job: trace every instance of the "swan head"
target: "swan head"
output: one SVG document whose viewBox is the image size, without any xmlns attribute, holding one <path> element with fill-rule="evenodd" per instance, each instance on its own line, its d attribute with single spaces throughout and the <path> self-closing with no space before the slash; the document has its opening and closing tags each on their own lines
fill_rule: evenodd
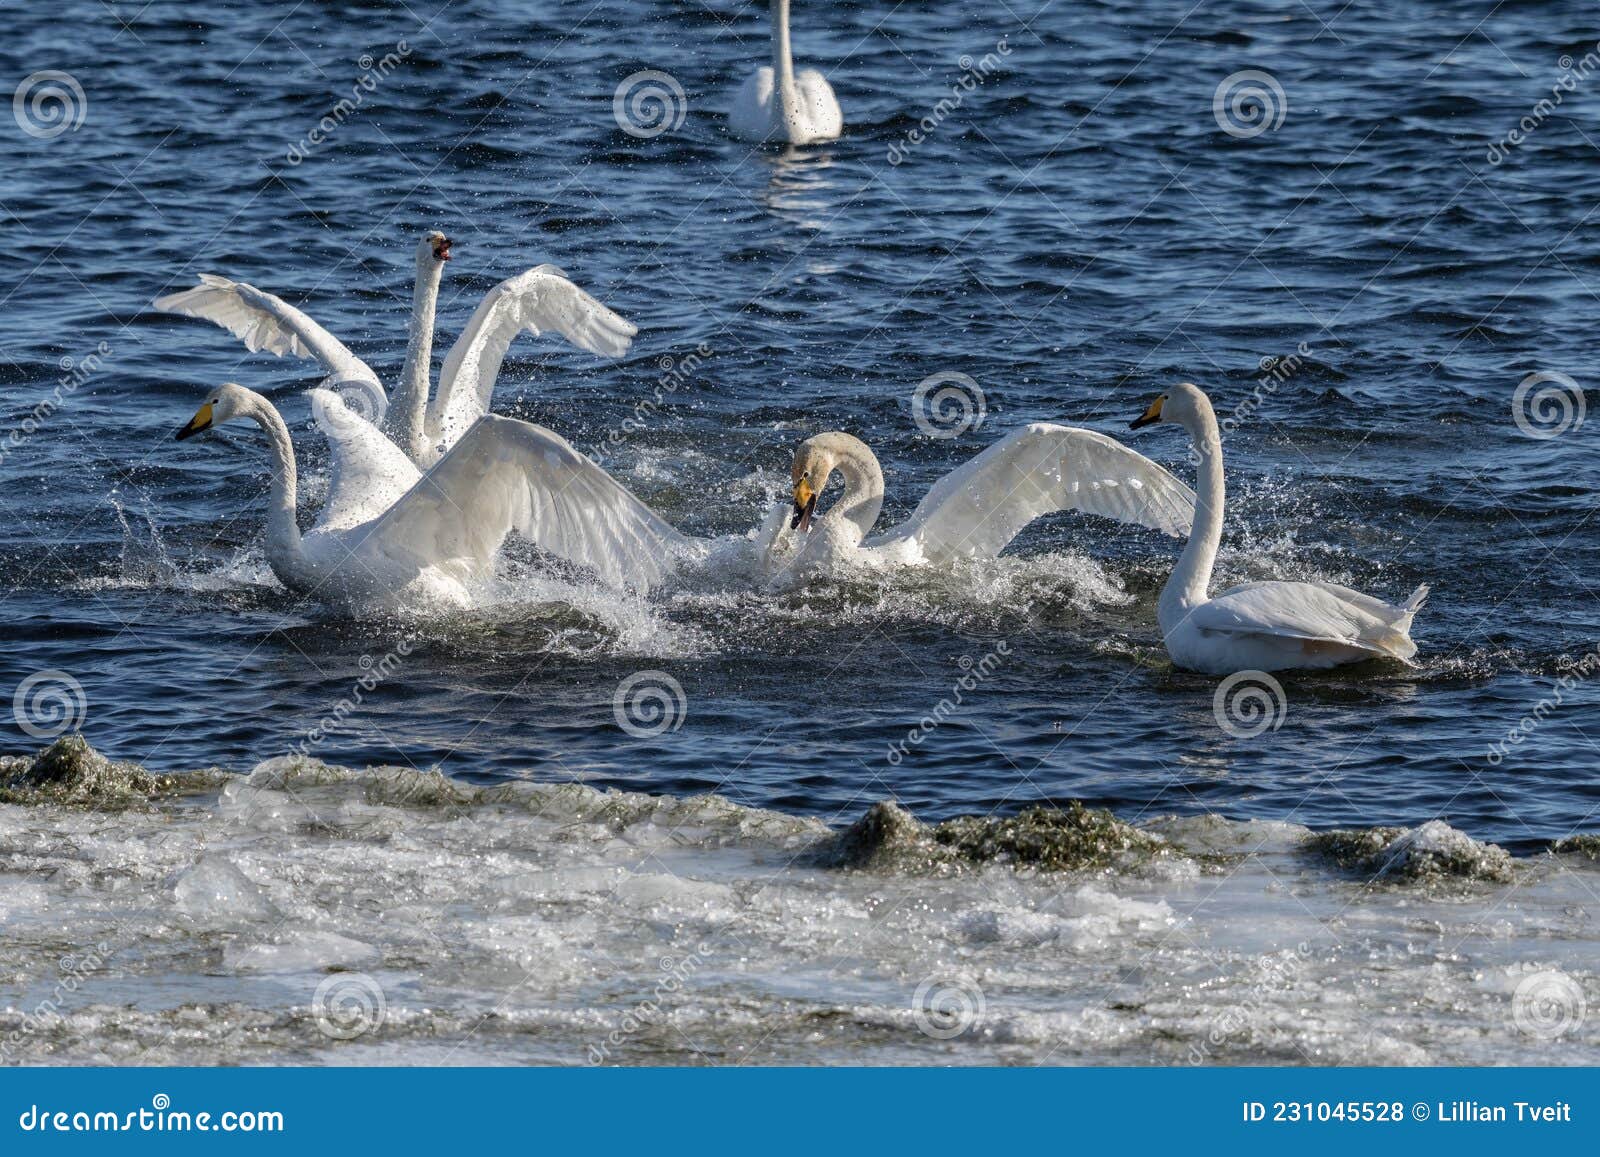
<svg viewBox="0 0 1600 1157">
<path fill-rule="evenodd" d="M 1203 414 L 1211 412 L 1210 400 L 1200 388 L 1190 383 L 1179 383 L 1157 397 L 1140 416 L 1129 423 L 1129 429 L 1137 429 L 1159 422 L 1175 423 L 1192 429 Z"/>
<path fill-rule="evenodd" d="M 226 383 L 209 391 L 206 400 L 198 409 L 189 422 L 176 433 L 175 439 L 181 441 L 222 424 L 249 411 L 255 397 L 253 392 L 235 383 Z"/>
<path fill-rule="evenodd" d="M 416 253 L 418 263 L 442 264 L 451 260 L 451 249 L 455 242 L 440 231 L 434 230 L 425 234 L 419 243 Z"/>
<path fill-rule="evenodd" d="M 865 443 L 847 433 L 835 431 L 816 435 L 802 443 L 796 450 L 791 467 L 793 505 L 791 530 L 808 531 L 812 525 L 819 496 L 826 488 L 834 472 L 846 464 L 847 493 L 852 469 L 860 474 L 863 463 L 870 463 L 875 471 L 875 457 Z"/>
</svg>

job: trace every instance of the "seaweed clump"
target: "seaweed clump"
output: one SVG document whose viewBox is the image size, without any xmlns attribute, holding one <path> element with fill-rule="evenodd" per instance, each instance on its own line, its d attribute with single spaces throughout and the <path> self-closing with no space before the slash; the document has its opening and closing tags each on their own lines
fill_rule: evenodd
<svg viewBox="0 0 1600 1157">
<path fill-rule="evenodd" d="M 946 871 L 964 866 L 997 863 L 1049 871 L 1068 871 L 1118 866 L 1136 858 L 1166 855 L 1175 850 L 1167 841 L 1115 818 L 1108 810 L 1087 808 L 1080 801 L 1070 801 L 1066 808 L 1032 807 L 1010 817 L 961 816 L 930 827 L 889 801 L 873 804 L 861 819 L 833 837 L 817 852 L 816 860 L 826 866 L 877 870 Z"/>
<path fill-rule="evenodd" d="M 1495 844 L 1479 842 L 1437 819 L 1412 829 L 1392 827 L 1331 831 L 1310 836 L 1308 847 L 1345 870 L 1357 872 L 1372 879 L 1400 882 L 1437 882 L 1446 880 L 1509 881 L 1513 875 L 1513 861 L 1509 853 Z"/>
<path fill-rule="evenodd" d="M 1600 834 L 1582 834 L 1561 839 L 1552 844 L 1551 851 L 1558 854 L 1575 854 L 1582 855 L 1591 860 L 1600 860 Z"/>
<path fill-rule="evenodd" d="M 177 782 L 171 777 L 152 774 L 136 763 L 111 760 L 95 751 L 80 733 L 63 736 L 36 757 L 0 757 L 0 803 L 38 804 L 49 803 L 118 811 L 146 804 L 151 797 L 174 790 Z"/>
</svg>

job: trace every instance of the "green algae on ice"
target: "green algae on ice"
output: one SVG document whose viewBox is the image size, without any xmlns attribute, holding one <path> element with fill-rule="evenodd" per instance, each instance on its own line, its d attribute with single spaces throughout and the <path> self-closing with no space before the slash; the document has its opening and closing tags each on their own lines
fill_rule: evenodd
<svg viewBox="0 0 1600 1157">
<path fill-rule="evenodd" d="M 73 733 L 60 738 L 36 757 L 0 756 L 0 803 L 35 804 L 63 804 L 95 809 L 118 810 L 145 805 L 152 797 L 176 790 L 176 778 L 152 774 L 136 763 L 111 760 L 95 751 L 81 734 Z"/>
</svg>

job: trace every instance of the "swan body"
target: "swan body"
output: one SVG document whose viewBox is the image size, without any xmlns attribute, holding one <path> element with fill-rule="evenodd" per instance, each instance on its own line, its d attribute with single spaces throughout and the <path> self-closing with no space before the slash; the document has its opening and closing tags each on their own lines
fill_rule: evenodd
<svg viewBox="0 0 1600 1157">
<path fill-rule="evenodd" d="M 1010 434 L 937 482 L 906 521 L 877 535 L 870 534 L 881 512 L 884 491 L 882 470 L 871 450 L 856 437 L 837 431 L 809 438 L 796 451 L 792 465 L 793 496 L 792 529 L 803 534 L 794 566 L 803 574 L 813 573 L 835 562 L 856 559 L 890 565 L 947 565 L 959 558 L 995 558 L 1033 519 L 1056 511 L 1079 510 L 1153 528 L 1175 536 L 1189 530 L 1194 508 L 1194 493 L 1162 467 L 1111 438 L 1090 430 L 1049 423 L 1033 423 Z M 818 497 L 836 470 L 843 477 L 844 495 L 820 517 L 815 514 Z"/>
<path fill-rule="evenodd" d="M 1158 619 L 1169 654 L 1176 666 L 1209 674 L 1328 667 L 1379 657 L 1389 657 L 1409 662 L 1418 650 L 1409 633 L 1414 616 L 1427 599 L 1428 585 L 1419 586 L 1404 604 L 1395 606 L 1350 588 L 1326 582 L 1249 582 L 1211 598 L 1209 589 L 1222 529 L 1225 495 L 1220 432 L 1210 400 L 1200 388 L 1186 382 L 1161 395 L 1131 427 L 1160 422 L 1176 423 L 1188 431 L 1199 454 L 1199 487 L 1193 531 L 1158 602 Z"/>
<path fill-rule="evenodd" d="M 795 70 L 791 51 L 789 25 L 789 0 L 770 0 L 773 65 L 758 68 L 737 91 L 727 119 L 730 133 L 740 139 L 753 142 L 777 140 L 799 145 L 836 139 L 843 130 L 842 112 L 832 88 L 825 76 L 816 69 Z"/>
<path fill-rule="evenodd" d="M 157 299 L 153 308 L 215 322 L 244 341 L 248 349 L 317 360 L 329 377 L 355 405 L 353 418 L 371 421 L 421 469 L 433 465 L 489 409 L 495 382 L 511 341 L 520 333 L 556 332 L 586 351 L 613 358 L 625 355 L 638 329 L 568 280 L 559 269 L 545 264 L 502 282 L 489 292 L 445 358 L 437 394 L 430 397 L 433 328 L 442 269 L 453 243 L 440 232 L 426 234 L 417 248 L 417 274 L 405 365 L 392 404 L 373 370 L 304 312 L 251 285 L 205 274 L 197 287 Z"/>
<path fill-rule="evenodd" d="M 372 426 L 328 390 L 309 391 L 333 450 L 334 472 L 329 499 L 311 528 L 302 534 L 297 521 L 297 465 L 288 429 L 275 407 L 260 394 L 233 383 L 216 388 L 177 437 L 180 441 L 234 419 L 251 418 L 266 433 L 274 467 L 270 484 L 266 552 L 270 568 L 285 587 L 345 611 L 392 610 L 428 602 L 470 607 L 476 586 L 491 576 L 504 537 L 515 528 L 558 555 L 592 567 L 612 583 L 646 582 L 668 564 L 665 558 L 680 536 L 555 433 L 532 424 L 492 415 L 480 419 L 433 467 L 422 473 Z"/>
</svg>

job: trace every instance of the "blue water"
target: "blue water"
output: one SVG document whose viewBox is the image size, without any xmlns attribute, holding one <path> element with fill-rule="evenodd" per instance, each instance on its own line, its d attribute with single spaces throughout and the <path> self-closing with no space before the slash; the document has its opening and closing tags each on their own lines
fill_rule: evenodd
<svg viewBox="0 0 1600 1157">
<path fill-rule="evenodd" d="M 1044 3 L 796 4 L 796 53 L 827 70 L 846 114 L 843 140 L 802 150 L 751 149 L 723 135 L 721 104 L 766 51 L 764 4 L 558 3 L 156 3 L 76 3 L 9 11 L 3 76 L 67 71 L 88 102 L 77 130 L 37 139 L 6 122 L 0 214 L 8 244 L 0 354 L 0 701 L 38 670 L 65 670 L 85 689 L 84 733 L 104 752 L 159 768 L 248 767 L 296 746 L 379 658 L 410 638 L 411 655 L 315 753 L 346 764 L 438 765 L 463 777 L 569 779 L 675 794 L 717 790 L 738 801 L 841 820 L 888 796 L 931 818 L 1077 796 L 1129 817 L 1210 811 L 1327 827 L 1446 820 L 1518 850 L 1595 826 L 1594 690 L 1580 684 L 1502 761 L 1486 754 L 1599 639 L 1595 422 L 1536 439 L 1513 422 L 1512 392 L 1530 373 L 1564 373 L 1589 386 L 1600 263 L 1600 76 L 1585 78 L 1497 164 L 1489 153 L 1600 39 L 1592 5 L 1445 2 L 1413 17 L 1385 5 Z M 834 427 L 864 436 L 885 461 L 889 517 L 905 514 L 936 477 L 1024 421 L 1061 419 L 1114 433 L 1186 475 L 1185 447 L 1173 429 L 1124 430 L 1164 384 L 1194 379 L 1238 422 L 1226 439 L 1231 511 L 1219 583 L 1271 577 L 1345 581 L 1397 601 L 1425 580 L 1435 593 L 1417 624 L 1418 663 L 1283 678 L 1287 707 L 1278 730 L 1235 739 L 1213 717 L 1214 680 L 1171 671 L 1160 648 L 1153 603 L 1177 550 L 1161 536 L 1067 515 L 1033 526 L 997 564 L 769 594 L 729 585 L 669 588 L 646 605 L 606 598 L 518 558 L 524 592 L 471 617 L 343 622 L 275 586 L 261 556 L 267 457 L 251 429 L 173 443 L 208 384 L 235 379 L 278 401 L 315 476 L 319 452 L 303 397 L 315 367 L 248 353 L 221 329 L 152 312 L 149 301 L 210 271 L 255 283 L 302 306 L 393 382 L 403 354 L 415 236 L 431 227 L 461 239 L 440 304 L 440 355 L 491 284 L 548 260 L 641 327 L 630 357 L 610 364 L 550 341 L 519 341 L 501 377 L 495 406 L 597 448 L 630 487 L 688 532 L 748 529 L 784 489 L 793 445 Z M 919 432 L 910 401 L 918 381 L 942 370 L 971 375 L 987 403 L 983 425 L 949 441 Z M 646 68 L 671 73 L 686 94 L 682 125 L 646 139 L 621 131 L 611 103 L 622 78 Z M 1247 68 L 1269 72 L 1284 92 L 1282 123 L 1249 137 L 1224 133 L 1212 109 L 1219 81 Z M 617 726 L 612 699 L 621 680 L 663 671 L 685 690 L 678 729 L 640 740 Z M 288 156 L 363 72 L 405 40 L 403 60 L 303 162 Z M 1011 654 L 898 764 L 886 755 L 998 643 Z M 673 364 L 702 345 L 710 352 L 636 431 L 610 438 Z M 905 155 L 907 136 L 987 53 L 996 66 Z M 95 367 L 34 430 L 28 419 L 57 389 L 65 359 Z M 0 710 L 0 748 L 39 747 Z"/>
</svg>

